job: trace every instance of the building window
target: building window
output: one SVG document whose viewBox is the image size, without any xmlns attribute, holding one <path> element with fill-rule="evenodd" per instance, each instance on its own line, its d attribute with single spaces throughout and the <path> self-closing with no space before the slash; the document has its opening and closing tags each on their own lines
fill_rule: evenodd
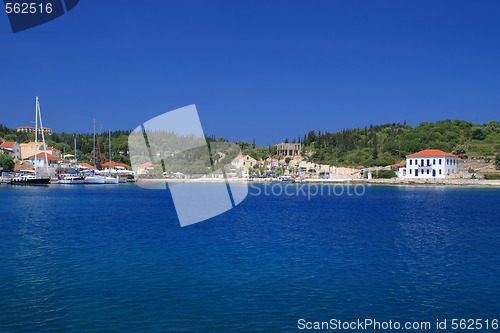
<svg viewBox="0 0 500 333">
<path fill-rule="evenodd" d="M 434 158 L 433 160 L 433 165 L 437 164 L 436 163 L 436 160 Z"/>
<path fill-rule="evenodd" d="M 430 159 L 427 159 L 427 166 L 430 166 Z"/>
<path fill-rule="evenodd" d="M 410 158 L 409 162 L 409 165 L 412 165 L 412 160 Z"/>
<path fill-rule="evenodd" d="M 443 164 L 442 163 L 442 160 L 440 158 L 439 160 L 439 165 Z"/>
<path fill-rule="evenodd" d="M 412 169 L 409 169 L 409 174 L 412 174 Z"/>
<path fill-rule="evenodd" d="M 430 174 L 430 170 L 428 168 L 427 170 L 427 174 Z"/>
<path fill-rule="evenodd" d="M 440 168 L 439 170 L 439 174 L 442 174 L 442 170 Z"/>
</svg>

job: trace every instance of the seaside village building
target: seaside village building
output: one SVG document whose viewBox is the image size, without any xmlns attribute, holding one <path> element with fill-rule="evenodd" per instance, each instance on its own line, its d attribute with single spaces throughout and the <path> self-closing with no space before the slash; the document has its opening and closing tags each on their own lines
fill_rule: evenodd
<svg viewBox="0 0 500 333">
<path fill-rule="evenodd" d="M 37 147 L 39 148 L 35 150 L 35 142 L 30 142 L 28 143 L 22 143 L 18 146 L 20 146 L 20 159 L 27 159 L 35 154 L 35 151 L 38 153 L 46 152 L 55 156 L 59 158 L 61 157 L 61 151 L 52 147 L 48 147 L 44 146 L 42 142 L 38 142 Z"/>
<path fill-rule="evenodd" d="M 20 146 L 17 142 L 13 142 L 5 141 L 0 145 L 0 149 L 2 152 L 7 154 L 16 160 L 20 160 L 21 158 L 21 151 Z"/>
<path fill-rule="evenodd" d="M 425 150 L 406 156 L 406 168 L 399 168 L 398 175 L 401 178 L 446 178 L 451 176 L 455 176 L 458 172 L 459 158 L 455 155 L 440 150 L 433 149 L 429 150 Z"/>
<path fill-rule="evenodd" d="M 48 166 L 55 169 L 59 164 L 62 160 L 62 159 L 49 153 L 44 152 L 40 153 L 41 152 L 37 152 L 36 157 L 35 159 L 35 155 L 28 157 L 28 159 L 35 167 L 35 163 L 38 168 L 43 167 L 45 167 L 45 158 L 47 157 Z"/>
<path fill-rule="evenodd" d="M 241 155 L 237 157 L 231 162 L 231 165 L 238 169 L 242 171 L 241 176 L 247 176 L 248 174 L 249 169 L 255 165 L 256 165 L 257 161 L 257 160 L 248 155 Z"/>
<path fill-rule="evenodd" d="M 277 155 L 281 157 L 289 157 L 296 156 L 300 155 L 301 148 L 301 144 L 299 143 L 281 143 L 277 145 Z"/>
</svg>

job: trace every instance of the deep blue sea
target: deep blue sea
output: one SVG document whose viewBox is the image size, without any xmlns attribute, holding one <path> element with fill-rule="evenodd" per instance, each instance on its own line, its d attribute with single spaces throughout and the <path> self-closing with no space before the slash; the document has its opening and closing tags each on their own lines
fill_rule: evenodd
<svg viewBox="0 0 500 333">
<path fill-rule="evenodd" d="M 27 187 L 0 186 L 0 332 L 298 332 L 298 319 L 312 322 L 336 319 L 343 321 L 371 318 L 381 321 L 429 321 L 434 324 L 437 319 L 500 319 L 500 189 L 411 186 L 393 187 L 367 186 L 363 195 L 318 195 L 309 197 L 300 191 L 292 195 L 266 196 L 262 190 L 272 185 L 252 185 L 249 196 L 235 208 L 210 220 L 181 228 L 169 192 L 143 189 L 133 184 Z"/>
</svg>

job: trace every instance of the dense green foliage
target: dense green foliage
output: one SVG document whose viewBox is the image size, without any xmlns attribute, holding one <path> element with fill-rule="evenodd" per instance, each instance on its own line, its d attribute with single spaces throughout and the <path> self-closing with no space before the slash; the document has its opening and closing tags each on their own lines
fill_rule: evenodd
<svg viewBox="0 0 500 333">
<path fill-rule="evenodd" d="M 375 172 L 374 173 L 374 178 L 381 179 L 388 179 L 395 178 L 396 176 L 395 171 L 391 170 L 379 170 Z"/>
<path fill-rule="evenodd" d="M 12 171 L 14 167 L 15 163 L 12 157 L 11 157 L 7 154 L 1 154 L 0 152 L 0 167 L 1 167 L 3 171 Z"/>
<path fill-rule="evenodd" d="M 500 174 L 484 174 L 484 179 L 489 180 L 500 180 Z"/>
<path fill-rule="evenodd" d="M 481 157 L 488 160 L 493 159 L 495 154 L 500 150 L 500 125 L 498 121 L 491 121 L 487 124 L 476 124 L 459 120 L 446 120 L 434 123 L 423 122 L 414 128 L 409 125 L 396 123 L 353 129 L 346 129 L 333 133 L 317 133 L 311 130 L 302 140 L 304 154 L 310 154 L 313 162 L 333 165 L 356 166 L 382 166 L 392 164 L 404 159 L 405 155 L 426 149 L 438 149 L 456 154 L 464 158 L 471 157 Z"/>
</svg>

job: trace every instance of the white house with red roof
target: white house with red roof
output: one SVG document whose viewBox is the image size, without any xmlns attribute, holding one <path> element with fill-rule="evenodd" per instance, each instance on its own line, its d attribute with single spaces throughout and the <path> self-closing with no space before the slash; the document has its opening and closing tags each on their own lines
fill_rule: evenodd
<svg viewBox="0 0 500 333">
<path fill-rule="evenodd" d="M 5 141 L 0 145 L 0 149 L 4 152 L 9 154 L 9 155 L 15 159 L 20 160 L 21 158 L 21 151 L 20 146 L 17 142 L 13 142 Z"/>
<path fill-rule="evenodd" d="M 406 156 L 406 168 L 400 168 L 398 175 L 402 178 L 413 178 L 417 179 L 430 178 L 444 178 L 456 176 L 458 172 L 458 156 L 436 149 L 428 149 L 412 154 Z"/>
<path fill-rule="evenodd" d="M 47 158 L 47 160 L 49 167 L 55 167 L 63 160 L 58 157 L 46 152 L 41 152 L 36 154 L 36 158 L 35 159 L 35 155 L 33 155 L 27 158 L 33 165 L 37 164 L 37 167 L 45 167 L 45 155 Z"/>
<path fill-rule="evenodd" d="M 233 166 L 243 171 L 241 176 L 247 176 L 248 174 L 249 169 L 257 164 L 257 160 L 248 155 L 240 155 L 234 159 L 231 163 Z"/>
</svg>

